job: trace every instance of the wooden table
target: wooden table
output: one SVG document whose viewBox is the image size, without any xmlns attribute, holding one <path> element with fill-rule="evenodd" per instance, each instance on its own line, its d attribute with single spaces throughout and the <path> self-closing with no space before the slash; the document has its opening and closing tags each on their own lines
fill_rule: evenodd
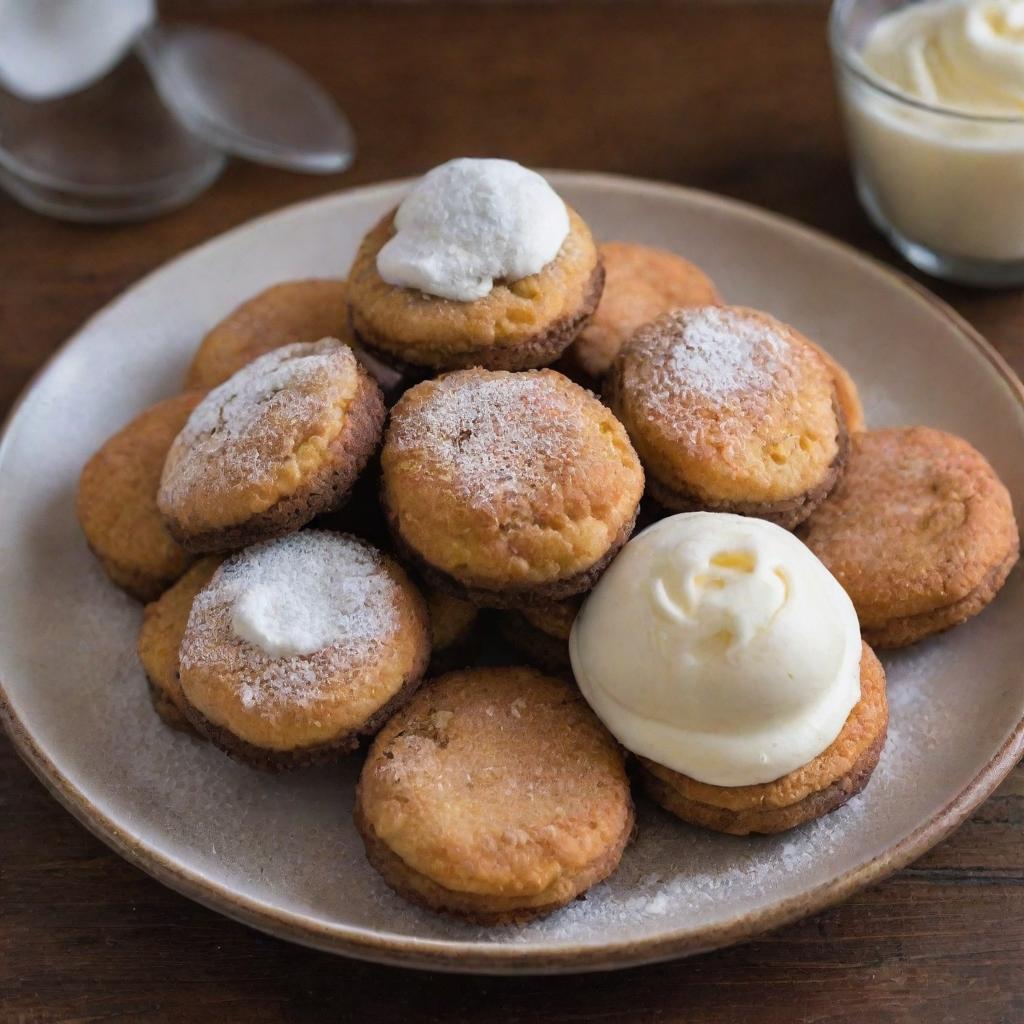
<svg viewBox="0 0 1024 1024">
<path fill-rule="evenodd" d="M 188 208 L 147 224 L 102 228 L 69 226 L 43 219 L 0 197 L 0 409 L 7 408 L 35 369 L 89 315 L 139 277 L 182 250 L 256 215 L 340 187 L 418 172 L 455 155 L 503 155 L 537 166 L 599 169 L 675 181 L 735 196 L 793 216 L 895 263 L 894 257 L 869 227 L 854 199 L 831 85 L 822 5 L 735 2 L 718 4 L 436 7 L 262 6 L 197 17 L 270 43 L 303 64 L 340 99 L 354 123 L 362 151 L 356 168 L 341 179 L 303 177 L 235 163 L 209 193 Z M 337 959 L 262 936 L 185 900 L 118 859 L 53 803 L 4 740 L 0 740 L 0 1015 L 2 1021 L 396 1021 L 643 1021 L 1016 1022 L 1024 1019 L 1024 776 L 1021 767 L 955 836 L 894 878 L 830 911 L 740 948 L 660 966 L 577 978 L 491 979 L 418 974 Z M 986 334 L 1019 372 L 1024 371 L 1024 294 L 976 292 L 931 285 Z"/>
</svg>

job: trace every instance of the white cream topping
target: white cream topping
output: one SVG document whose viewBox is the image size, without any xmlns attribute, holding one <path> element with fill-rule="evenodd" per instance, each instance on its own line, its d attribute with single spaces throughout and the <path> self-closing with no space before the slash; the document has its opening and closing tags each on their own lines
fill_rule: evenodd
<svg viewBox="0 0 1024 1024">
<path fill-rule="evenodd" d="M 396 233 L 377 254 L 377 270 L 385 282 L 456 301 L 473 301 L 488 295 L 497 279 L 513 281 L 535 274 L 555 258 L 570 230 L 566 205 L 539 174 L 508 160 L 462 158 L 437 166 L 421 179 L 397 209 L 394 221 Z"/>
<path fill-rule="evenodd" d="M 583 696 L 626 749 L 699 781 L 720 786 L 742 786 L 772 781 L 811 761 L 834 741 L 860 696 L 861 641 L 858 621 L 849 597 L 820 561 L 792 534 L 766 521 L 732 515 L 700 512 L 672 516 L 655 524 L 627 543 L 586 600 L 569 637 L 572 666 Z"/>
<path fill-rule="evenodd" d="M 230 605 L 230 623 L 233 633 L 275 659 L 306 655 L 337 645 L 373 641 L 389 622 L 389 598 L 395 588 L 372 548 L 344 536 L 311 529 L 247 549 L 244 556 L 227 563 L 217 583 Z"/>
<path fill-rule="evenodd" d="M 861 57 L 876 74 L 905 93 L 931 104 L 982 114 L 1024 116 L 1024 0 L 928 0 L 905 7 L 879 20 L 865 42 Z"/>
<path fill-rule="evenodd" d="M 0 0 L 0 81 L 17 96 L 29 100 L 48 100 L 72 93 L 93 83 L 115 66 L 140 33 L 156 18 L 155 0 Z"/>
</svg>

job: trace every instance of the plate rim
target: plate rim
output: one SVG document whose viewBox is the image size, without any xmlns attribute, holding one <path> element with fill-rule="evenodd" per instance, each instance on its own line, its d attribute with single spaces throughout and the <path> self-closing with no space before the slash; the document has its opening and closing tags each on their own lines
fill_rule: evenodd
<svg viewBox="0 0 1024 1024">
<path fill-rule="evenodd" d="M 1024 715 L 976 776 L 923 824 L 871 860 L 805 892 L 757 910 L 740 911 L 724 923 L 690 932 L 675 931 L 658 937 L 596 946 L 537 946 L 526 950 L 518 945 L 380 935 L 371 930 L 342 925 L 331 926 L 242 895 L 184 868 L 124 830 L 64 775 L 15 712 L 0 677 L 0 721 L 19 756 L 52 796 L 82 825 L 124 859 L 168 887 L 221 914 L 279 938 L 332 953 L 390 965 L 460 973 L 522 974 L 569 973 L 625 968 L 692 955 L 740 942 L 823 910 L 897 871 L 945 838 L 993 792 L 1024 754 Z M 995 370 L 1024 410 L 1024 386 L 1006 361 L 979 332 L 954 309 L 908 275 L 842 241 L 784 215 L 729 197 L 672 183 L 609 173 L 546 169 L 541 171 L 559 186 L 590 186 L 680 199 L 743 214 L 811 244 L 830 249 L 933 307 Z M 17 415 L 59 359 L 128 293 L 179 263 L 272 219 L 355 195 L 366 198 L 396 190 L 413 179 L 403 178 L 354 187 L 290 204 L 240 224 L 174 256 L 128 286 L 92 315 L 46 359 L 30 378 L 0 426 L 0 454 L 5 450 Z"/>
</svg>

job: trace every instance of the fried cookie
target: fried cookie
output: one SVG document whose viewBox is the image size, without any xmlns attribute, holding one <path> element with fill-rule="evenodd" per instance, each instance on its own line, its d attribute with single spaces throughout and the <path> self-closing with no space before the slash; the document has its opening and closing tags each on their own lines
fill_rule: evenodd
<svg viewBox="0 0 1024 1024">
<path fill-rule="evenodd" d="M 641 782 L 646 792 L 662 807 L 684 821 L 728 834 L 776 833 L 791 829 L 837 809 L 866 786 L 884 746 L 888 721 L 884 669 L 871 649 L 864 643 L 861 661 L 861 696 L 836 739 L 824 751 L 807 764 L 771 782 L 744 786 L 718 786 L 700 782 L 642 757 L 638 758 Z"/>
<path fill-rule="evenodd" d="M 347 282 L 342 279 L 307 279 L 277 283 L 239 305 L 205 335 L 186 374 L 186 386 L 209 390 L 221 384 L 253 360 L 284 345 L 296 343 L 311 343 L 327 337 L 336 338 L 353 348 L 355 355 L 377 381 L 386 396 L 399 393 L 403 382 L 402 375 L 360 349 L 351 330 L 347 294 Z"/>
<path fill-rule="evenodd" d="M 824 500 L 842 474 L 849 440 L 830 373 L 817 351 L 794 329 L 761 312 L 737 307 L 708 306 L 674 311 L 641 328 L 617 358 L 604 383 L 607 400 L 627 429 L 647 472 L 650 496 L 673 511 L 709 510 L 761 517 L 792 530 Z"/>
<path fill-rule="evenodd" d="M 157 599 L 146 606 L 136 648 L 148 682 L 150 694 L 155 710 L 169 726 L 187 731 L 192 731 L 185 714 L 179 676 L 179 651 L 194 598 L 209 583 L 221 562 L 219 556 L 208 556 L 194 563 L 183 576 Z"/>
<path fill-rule="evenodd" d="M 269 287 L 239 305 L 205 335 L 186 374 L 186 386 L 211 389 L 221 384 L 253 360 L 284 345 L 315 342 L 327 336 L 351 344 L 346 283 L 343 279 L 309 279 L 284 282 Z"/>
<path fill-rule="evenodd" d="M 562 375 L 549 370 L 512 373 L 473 368 L 419 384 L 406 393 L 393 410 L 381 457 L 383 507 L 396 543 L 430 584 L 484 607 L 515 607 L 558 600 L 586 591 L 631 533 L 643 488 L 643 471 L 623 427 L 600 401 Z"/>
<path fill-rule="evenodd" d="M 560 672 L 570 667 L 568 644 L 571 629 L 582 600 L 582 595 L 565 601 L 506 611 L 500 615 L 499 626 L 502 637 L 519 650 L 532 662 L 549 671 Z"/>
<path fill-rule="evenodd" d="M 680 308 L 720 304 L 721 300 L 713 283 L 701 269 L 674 253 L 634 243 L 612 241 L 597 246 L 605 271 L 605 284 L 600 303 L 592 319 L 566 351 L 557 367 L 586 385 L 596 385 L 609 369 L 624 345 L 636 330 L 664 314 Z M 864 413 L 856 386 L 848 371 L 822 347 L 806 339 L 818 351 L 832 376 L 840 409 L 850 433 L 865 430 Z"/>
<path fill-rule="evenodd" d="M 424 595 L 429 613 L 432 653 L 429 671 L 435 675 L 456 667 L 461 663 L 466 664 L 476 646 L 474 642 L 474 631 L 480 616 L 479 608 L 472 604 L 437 589 L 425 588 Z"/>
<path fill-rule="evenodd" d="M 180 682 L 185 714 L 195 729 L 237 760 L 268 770 L 288 769 L 336 759 L 356 748 L 361 736 L 371 735 L 416 690 L 430 657 L 429 621 L 423 599 L 398 564 L 361 539 L 328 531 L 308 530 L 251 547 L 228 558 L 194 599 L 180 649 Z"/>
<path fill-rule="evenodd" d="M 479 366 L 492 369 L 517 370 L 547 366 L 558 358 L 592 316 L 603 290 L 604 271 L 588 227 L 575 211 L 569 210 L 570 231 L 556 257 L 537 273 L 514 281 L 497 281 L 487 296 L 471 301 L 457 301 L 426 294 L 415 289 L 392 286 L 382 279 L 377 267 L 377 256 L 394 233 L 394 210 L 369 232 L 359 248 L 348 279 L 352 325 L 360 344 L 393 366 L 431 371 Z"/>
<path fill-rule="evenodd" d="M 831 496 L 801 528 L 799 535 L 847 590 L 858 613 L 865 639 L 874 646 L 887 648 L 903 646 L 966 621 L 987 606 L 1005 582 L 1019 555 L 1019 537 L 1009 493 L 985 458 L 965 440 L 929 427 L 873 430 L 853 438 L 847 474 Z"/>
<path fill-rule="evenodd" d="M 76 501 L 77 515 L 87 541 L 111 580 L 138 600 L 152 601 L 184 572 L 193 558 L 168 531 L 156 504 L 163 464 L 173 441 L 203 397 L 202 391 L 193 391 L 165 400 L 147 409 L 109 439 L 87 462 L 81 474 Z"/>
<path fill-rule="evenodd" d="M 526 921 L 561 907 L 613 872 L 633 831 L 634 815 L 621 750 L 570 684 L 524 668 L 491 668 L 454 672 L 424 687 L 410 704 L 389 721 L 372 745 L 357 788 L 355 818 L 369 860 L 393 890 L 421 906 L 484 924 Z"/>
<path fill-rule="evenodd" d="M 600 244 L 597 248 L 605 270 L 604 290 L 593 317 L 566 351 L 561 364 L 569 375 L 588 383 L 598 381 L 609 369 L 624 344 L 639 327 L 674 309 L 717 304 L 720 299 L 714 284 L 698 267 L 674 253 L 634 243 L 614 241 Z"/>
<path fill-rule="evenodd" d="M 197 406 L 169 450 L 161 481 L 158 504 L 171 535 L 190 552 L 224 551 L 297 530 L 319 514 L 339 508 L 378 446 L 386 411 L 379 387 L 358 363 L 349 347 L 331 338 L 314 343 L 283 346 L 251 362 L 214 390 Z"/>
</svg>

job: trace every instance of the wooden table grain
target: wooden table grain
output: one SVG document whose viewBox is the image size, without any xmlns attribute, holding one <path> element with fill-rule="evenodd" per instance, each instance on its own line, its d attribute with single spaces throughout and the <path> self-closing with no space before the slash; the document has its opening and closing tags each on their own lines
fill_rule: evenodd
<svg viewBox="0 0 1024 1024">
<path fill-rule="evenodd" d="M 142 275 L 183 250 L 256 215 L 337 188 L 420 171 L 455 155 L 504 155 L 535 166 L 599 169 L 679 182 L 758 203 L 838 236 L 892 263 L 896 259 L 870 228 L 854 199 L 832 89 L 821 4 L 725 3 L 439 6 L 233 6 L 192 18 L 236 30 L 276 47 L 307 67 L 345 105 L 359 138 L 360 156 L 354 170 L 338 178 L 303 177 L 237 163 L 194 205 L 149 223 L 114 227 L 72 226 L 40 218 L 0 196 L 0 409 L 7 409 L 38 367 L 84 319 Z M 1024 1019 L 1024 775 L 1020 768 L 960 831 L 914 865 L 835 909 L 741 947 L 680 962 L 596 976 L 508 979 L 419 974 L 333 958 L 266 937 L 181 898 L 117 858 L 61 810 L 17 758 L 7 741 L 0 739 L 0 1019 L 6 1022 L 95 1021 L 498 1021 L 829 1022 L 1018 1022 Z M 1024 293 L 975 291 L 930 284 L 988 337 L 1020 374 L 1024 369 Z"/>
</svg>

